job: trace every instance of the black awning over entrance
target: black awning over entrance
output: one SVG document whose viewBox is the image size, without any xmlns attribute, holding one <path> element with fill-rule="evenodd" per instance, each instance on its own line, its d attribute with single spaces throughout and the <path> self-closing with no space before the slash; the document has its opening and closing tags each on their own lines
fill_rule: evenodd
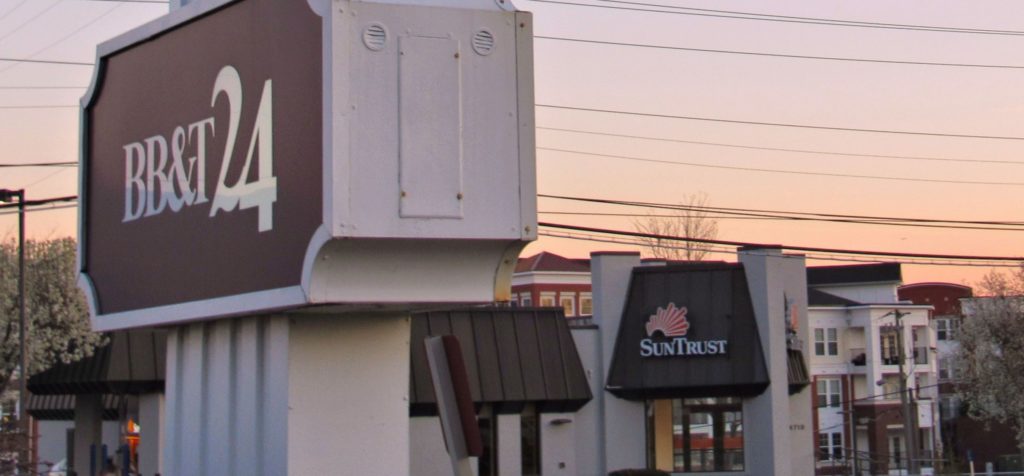
<svg viewBox="0 0 1024 476">
<path fill-rule="evenodd" d="M 752 396 L 762 393 L 770 382 L 744 269 L 741 264 L 712 264 L 635 268 L 619 328 L 606 389 L 616 395 L 628 399 L 711 397 L 716 396 Z"/>
<path fill-rule="evenodd" d="M 476 404 L 491 404 L 497 412 L 518 412 L 526 403 L 533 403 L 540 412 L 574 412 L 590 400 L 592 396 L 576 347 L 561 309 L 497 308 L 488 307 L 414 314 L 412 322 L 411 339 L 410 413 L 414 416 L 436 415 L 436 403 L 423 344 L 425 337 L 441 335 L 455 335 L 459 340 L 466 363 L 472 397 Z"/>
</svg>

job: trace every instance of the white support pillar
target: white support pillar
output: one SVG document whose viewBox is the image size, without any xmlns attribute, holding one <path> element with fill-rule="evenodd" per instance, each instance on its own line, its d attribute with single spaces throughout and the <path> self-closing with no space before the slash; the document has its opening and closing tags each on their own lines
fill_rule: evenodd
<svg viewBox="0 0 1024 476">
<path fill-rule="evenodd" d="M 499 475 L 514 475 L 522 473 L 522 455 L 521 426 L 520 413 L 512 414 L 498 414 L 496 419 L 497 423 L 497 435 L 498 446 L 497 453 Z"/>
<path fill-rule="evenodd" d="M 298 316 L 292 320 L 288 365 L 288 475 L 324 474 L 407 474 L 409 470 L 409 401 L 410 317 L 406 315 L 375 315 L 315 316 Z"/>
<path fill-rule="evenodd" d="M 620 322 L 625 304 L 633 268 L 641 265 L 640 253 L 591 253 L 592 273 L 592 284 L 594 299 L 594 322 L 600 327 L 603 374 L 598 378 L 606 383 Z M 603 435 L 600 474 L 621 469 L 644 467 L 646 462 L 645 416 L 643 403 L 621 399 L 603 391 L 595 399 L 601 407 L 600 431 Z"/>
<path fill-rule="evenodd" d="M 165 474 L 172 476 L 238 474 L 275 476 L 290 474 L 405 474 L 409 472 L 408 380 L 409 376 L 409 316 L 390 314 L 354 315 L 307 314 L 286 316 L 253 316 L 180 326 L 168 334 L 166 445 Z"/>
<path fill-rule="evenodd" d="M 793 314 L 787 315 L 784 299 L 793 299 L 797 316 L 797 342 L 804 342 L 803 353 L 807 356 L 806 275 L 804 257 L 785 255 L 777 248 L 743 249 L 738 257 L 744 266 L 761 342 L 771 383 L 765 392 L 753 398 L 744 400 L 744 418 L 745 440 L 753 443 L 745 449 L 747 465 L 762 474 L 783 475 L 802 474 L 813 469 L 811 390 L 807 387 L 797 394 L 790 397 L 788 386 L 787 324 L 792 322 Z"/>
<path fill-rule="evenodd" d="M 549 476 L 566 475 L 574 475 L 578 474 L 576 462 L 577 458 L 576 451 L 576 428 L 575 423 L 576 415 L 572 413 L 548 413 L 540 415 L 541 436 L 542 448 L 541 454 L 542 462 L 542 474 Z"/>
<path fill-rule="evenodd" d="M 75 396 L 75 402 L 74 463 L 74 471 L 80 476 L 91 476 L 90 469 L 91 455 L 94 450 L 98 451 L 102 443 L 103 403 L 102 394 L 84 394 Z M 102 468 L 103 462 L 97 458 L 95 462 L 96 475 Z"/>
<path fill-rule="evenodd" d="M 164 474 L 162 451 L 164 444 L 164 430 L 165 398 L 163 393 L 149 393 L 140 396 L 139 405 L 139 424 L 141 429 L 138 452 L 140 474 L 144 476 L 152 476 L 156 474 Z"/>
</svg>

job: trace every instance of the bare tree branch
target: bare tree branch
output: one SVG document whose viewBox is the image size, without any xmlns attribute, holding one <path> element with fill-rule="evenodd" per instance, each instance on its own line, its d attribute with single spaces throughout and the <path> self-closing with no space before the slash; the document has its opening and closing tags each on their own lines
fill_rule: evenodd
<svg viewBox="0 0 1024 476">
<path fill-rule="evenodd" d="M 706 193 L 686 194 L 681 203 L 683 209 L 674 211 L 672 218 L 651 213 L 647 216 L 634 221 L 634 226 L 638 232 L 651 234 L 702 239 L 716 239 L 718 232 L 718 222 L 709 216 L 708 212 L 700 210 L 707 205 L 708 198 Z M 647 250 L 653 257 L 668 260 L 699 261 L 704 260 L 710 252 L 710 245 L 703 243 L 670 241 L 653 238 L 643 238 Z"/>
</svg>

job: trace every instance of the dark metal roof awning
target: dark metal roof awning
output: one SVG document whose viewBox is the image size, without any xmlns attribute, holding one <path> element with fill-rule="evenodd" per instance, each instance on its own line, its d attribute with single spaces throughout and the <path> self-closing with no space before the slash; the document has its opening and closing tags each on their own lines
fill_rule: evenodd
<svg viewBox="0 0 1024 476">
<path fill-rule="evenodd" d="M 38 420 L 74 420 L 76 396 L 67 394 L 51 395 L 41 395 L 33 394 L 29 396 L 28 411 L 31 416 Z M 120 416 L 120 410 L 128 396 L 122 395 L 104 394 L 103 399 L 103 420 L 118 420 Z"/>
<path fill-rule="evenodd" d="M 90 394 L 132 394 L 161 391 L 164 387 L 166 348 L 165 331 L 145 329 L 141 330 L 120 331 L 107 334 L 108 343 L 96 349 L 93 355 L 68 364 L 58 363 L 49 369 L 29 377 L 28 390 L 35 395 Z"/>
<path fill-rule="evenodd" d="M 789 393 L 791 395 L 798 393 L 805 387 L 811 383 L 809 373 L 801 349 L 787 349 L 787 362 Z"/>
<path fill-rule="evenodd" d="M 436 414 L 436 403 L 424 349 L 423 341 L 428 336 L 455 335 L 459 340 L 465 358 L 472 397 L 476 404 L 491 404 L 497 412 L 517 412 L 526 404 L 535 404 L 539 412 L 570 412 L 578 410 L 593 397 L 566 320 L 560 309 L 496 308 L 490 307 L 422 313 L 413 315 L 411 335 L 410 414 L 416 416 Z"/>
</svg>

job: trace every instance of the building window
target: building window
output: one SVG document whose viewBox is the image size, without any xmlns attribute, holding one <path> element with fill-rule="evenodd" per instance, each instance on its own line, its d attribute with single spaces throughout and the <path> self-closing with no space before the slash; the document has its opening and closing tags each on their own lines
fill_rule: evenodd
<svg viewBox="0 0 1024 476">
<path fill-rule="evenodd" d="M 883 365 L 896 365 L 899 363 L 898 340 L 898 331 L 890 328 L 891 329 L 883 329 L 880 335 L 880 351 Z"/>
<path fill-rule="evenodd" d="M 843 458 L 842 431 L 824 432 L 818 434 L 818 457 L 819 461 L 834 460 L 840 460 Z"/>
<path fill-rule="evenodd" d="M 521 445 L 521 468 L 523 476 L 540 476 L 541 472 L 541 452 L 540 429 L 540 420 L 539 415 L 532 406 L 527 406 L 520 415 Z"/>
<path fill-rule="evenodd" d="M 900 436 L 891 435 L 889 438 L 890 454 L 891 455 L 890 466 L 898 468 L 906 468 L 908 462 L 904 460 L 903 454 L 904 450 L 901 438 Z"/>
<path fill-rule="evenodd" d="M 513 293 L 511 294 L 510 303 L 511 307 L 515 307 L 519 305 L 519 302 L 520 298 L 518 293 Z"/>
<path fill-rule="evenodd" d="M 936 318 L 937 340 L 942 341 L 951 341 L 956 340 L 959 322 L 957 319 L 953 318 Z"/>
<path fill-rule="evenodd" d="M 560 296 L 560 303 L 564 310 L 565 316 L 576 316 L 575 307 L 575 297 L 574 293 L 561 293 Z"/>
<path fill-rule="evenodd" d="M 836 378 L 822 378 L 817 380 L 817 408 L 835 407 L 839 407 L 841 399 L 841 380 Z"/>
<path fill-rule="evenodd" d="M 674 472 L 715 472 L 744 470 L 744 451 L 742 405 L 740 398 L 712 398 L 660 400 L 648 402 L 649 428 L 653 429 L 653 438 L 649 438 L 648 445 L 653 446 L 652 451 L 657 469 Z M 669 447 L 673 448 L 671 455 L 665 452 Z"/>
<path fill-rule="evenodd" d="M 541 292 L 539 303 L 540 307 L 555 307 L 555 292 Z"/>
<path fill-rule="evenodd" d="M 957 397 L 949 395 L 940 396 L 939 405 L 940 416 L 942 420 L 947 421 L 955 419 L 960 415 L 960 402 Z"/>
<path fill-rule="evenodd" d="M 815 355 L 820 356 L 838 356 L 838 349 L 837 328 L 814 328 L 815 348 Z"/>
<path fill-rule="evenodd" d="M 589 316 L 593 314 L 593 307 L 592 294 L 588 292 L 586 293 L 580 293 L 580 314 L 585 316 Z"/>
<path fill-rule="evenodd" d="M 952 358 L 948 356 L 940 356 L 938 359 L 938 376 L 939 380 L 951 380 L 955 378 Z"/>
<path fill-rule="evenodd" d="M 531 294 L 529 293 L 524 293 L 521 297 L 521 305 L 524 307 L 528 307 L 532 306 Z"/>
</svg>

